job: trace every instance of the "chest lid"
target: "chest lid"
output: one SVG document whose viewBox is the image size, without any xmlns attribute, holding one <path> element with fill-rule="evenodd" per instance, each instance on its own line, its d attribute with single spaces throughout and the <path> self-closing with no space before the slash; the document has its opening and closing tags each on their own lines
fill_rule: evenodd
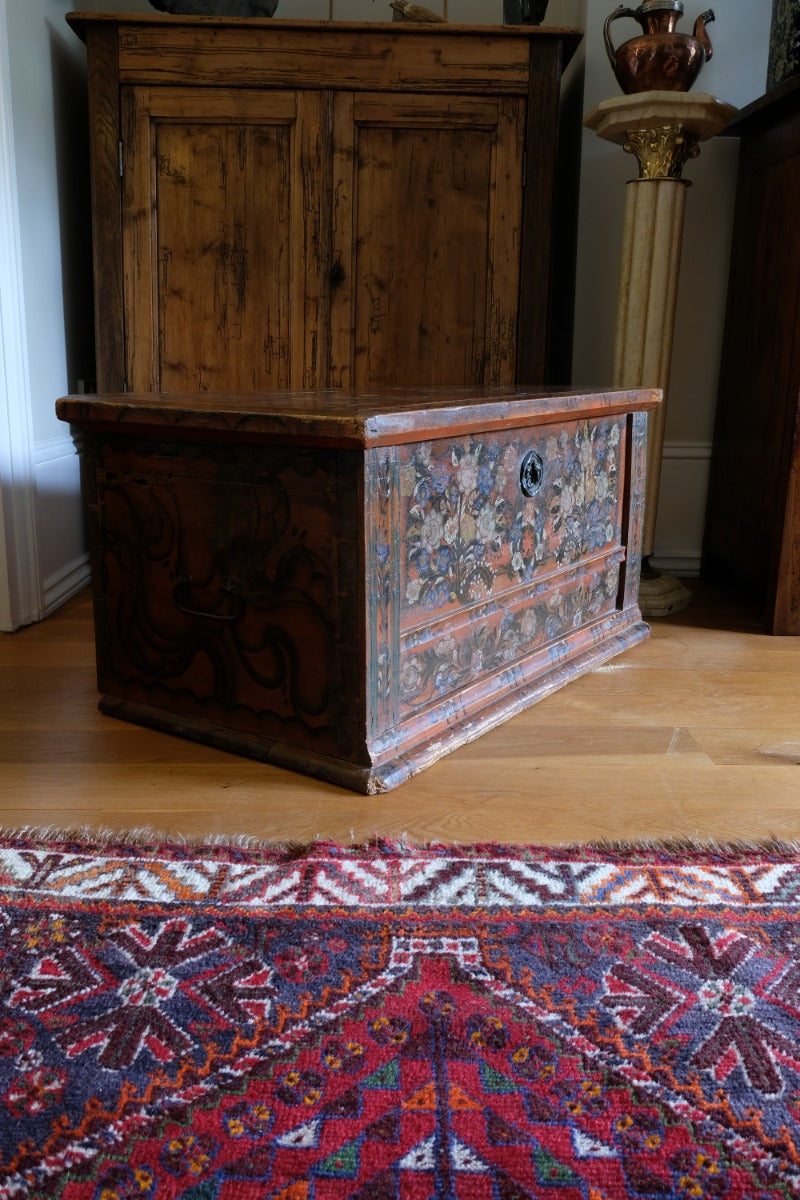
<svg viewBox="0 0 800 1200">
<path fill-rule="evenodd" d="M 561 389 L 439 387 L 408 389 L 381 389 L 359 394 L 343 390 L 278 391 L 265 393 L 136 393 L 65 396 L 56 402 L 57 417 L 87 431 L 167 438 L 178 441 L 210 437 L 216 441 L 319 445 L 349 448 L 395 445 L 493 430 L 514 428 L 652 409 L 660 402 L 661 392 L 653 388 L 597 391 Z"/>
</svg>

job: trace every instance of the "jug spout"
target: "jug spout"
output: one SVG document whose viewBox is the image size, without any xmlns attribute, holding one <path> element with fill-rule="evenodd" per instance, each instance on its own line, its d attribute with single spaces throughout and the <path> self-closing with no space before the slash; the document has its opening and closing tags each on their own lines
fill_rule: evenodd
<svg viewBox="0 0 800 1200">
<path fill-rule="evenodd" d="M 693 30 L 693 37 L 702 47 L 706 61 L 710 60 L 713 54 L 713 50 L 711 42 L 706 29 L 706 25 L 716 19 L 713 10 L 709 9 L 697 17 Z"/>
</svg>

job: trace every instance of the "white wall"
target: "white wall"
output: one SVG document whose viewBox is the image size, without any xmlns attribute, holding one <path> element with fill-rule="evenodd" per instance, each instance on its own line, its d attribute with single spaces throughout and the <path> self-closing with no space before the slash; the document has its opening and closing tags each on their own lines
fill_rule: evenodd
<svg viewBox="0 0 800 1200">
<path fill-rule="evenodd" d="M 84 50 L 63 21 L 71 0 L 0 0 L 0 38 L 5 8 L 10 66 L 0 81 L 10 100 L 12 141 L 17 150 L 9 197 L 18 222 L 18 265 L 22 283 L 20 305 L 22 365 L 9 385 L 18 414 L 27 389 L 24 418 L 10 434 L 0 421 L 0 628 L 6 628 L 10 557 L 4 536 L 9 523 L 8 437 L 29 437 L 33 479 L 21 482 L 36 495 L 35 522 L 19 535 L 35 560 L 40 593 L 22 619 L 36 619 L 59 604 L 87 578 L 76 456 L 67 432 L 54 416 L 54 400 L 92 374 L 85 86 Z M 655 561 L 692 574 L 699 567 L 704 506 L 712 436 L 733 211 L 737 144 L 722 138 L 703 145 L 701 156 L 684 171 L 693 184 L 688 197 Z M 625 181 L 635 175 L 635 161 L 587 130 L 583 136 L 574 365 L 575 383 L 604 387 L 609 382 Z M 741 107 L 761 94 L 765 87 L 771 5 L 765 0 L 726 0 L 709 29 L 715 52 L 695 87 Z M 619 91 L 604 52 L 601 27 L 615 0 L 550 0 L 545 23 L 585 27 L 585 112 Z M 279 0 L 278 17 L 391 20 L 390 0 Z M 428 5 L 454 21 L 495 23 L 502 20 L 502 0 L 428 0 Z M 91 11 L 153 12 L 148 0 L 85 0 L 80 7 Z M 613 28 L 619 41 L 637 31 L 634 22 L 618 21 Z M 688 8 L 680 27 L 688 32 L 703 3 Z M 0 324 L 5 340 L 10 312 L 0 304 Z M 0 289 L 10 278 L 7 255 Z M 0 202 L 0 235 L 7 236 Z"/>
<path fill-rule="evenodd" d="M 0 615 L 0 628 L 9 628 L 43 617 L 87 581 L 87 566 L 83 519 L 79 496 L 79 464 L 69 430 L 54 417 L 55 399 L 92 373 L 93 354 L 89 300 L 90 281 L 84 49 L 63 21 L 72 5 L 66 0 L 8 0 L 3 4 L 7 54 L 0 62 L 0 87 L 7 103 L 6 140 L 13 153 L 3 177 L 10 215 L 4 230 L 6 286 L 14 275 L 18 288 L 16 307 L 21 329 L 14 357 L 3 320 L 4 385 L 7 414 L 13 414 L 14 470 L 8 470 L 11 446 L 0 459 L 6 514 L 6 546 L 0 569 L 10 601 Z M 25 585 L 19 580 L 21 558 L 28 558 Z M 9 291 L 5 291 L 4 318 L 11 309 Z M 32 477 L 18 468 L 28 458 Z"/>
<path fill-rule="evenodd" d="M 27 341 L 22 289 L 22 274 L 10 85 L 10 64 L 7 40 L 6 0 L 0 0 L 0 440 L 0 630 L 9 630 L 40 615 L 41 600 L 36 560 L 35 487 L 32 451 L 33 441 L 30 408 L 30 392 L 27 369 Z"/>
</svg>

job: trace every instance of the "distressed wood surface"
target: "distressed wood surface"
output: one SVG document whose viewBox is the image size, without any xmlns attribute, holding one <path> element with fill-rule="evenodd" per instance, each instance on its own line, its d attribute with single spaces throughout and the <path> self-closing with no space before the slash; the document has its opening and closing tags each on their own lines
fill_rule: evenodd
<svg viewBox="0 0 800 1200">
<path fill-rule="evenodd" d="M 122 231 L 119 218 L 120 184 L 119 146 L 121 137 L 118 87 L 118 40 L 114 26 L 100 25 L 87 30 L 88 69 L 89 137 L 92 209 L 95 309 L 96 379 L 98 389 L 106 391 L 122 390 L 125 385 L 125 341 Z"/>
<path fill-rule="evenodd" d="M 71 17 L 71 25 L 88 39 L 95 170 L 94 204 L 96 284 L 102 391 L 266 388 L 470 383 L 563 382 L 571 372 L 561 327 L 547 317 L 556 278 L 571 295 L 575 250 L 555 236 L 554 185 L 560 147 L 571 135 L 558 121 L 560 74 L 579 38 L 572 30 L 444 25 L 428 31 L 389 22 L 370 24 L 111 17 Z"/>
<path fill-rule="evenodd" d="M 123 225 L 127 272 L 126 304 L 128 379 L 132 390 L 251 389 L 316 386 L 319 347 L 291 331 L 324 329 L 320 308 L 324 286 L 320 131 L 325 127 L 322 94 L 199 89 L 127 88 L 122 92 L 129 151 L 124 190 Z"/>
<path fill-rule="evenodd" d="M 179 83 L 189 73 L 197 85 L 242 86 L 243 74 L 252 86 L 289 88 L 300 84 L 342 90 L 367 88 L 454 91 L 487 90 L 524 95 L 528 90 L 528 49 L 532 40 L 558 55 L 561 42 L 571 56 L 581 39 L 579 30 L 552 27 L 442 25 L 433 30 L 412 24 L 386 22 L 370 23 L 208 18 L 134 14 L 74 14 L 67 17 L 72 28 L 86 38 L 93 27 L 111 24 L 119 29 L 120 69 L 123 83 Z"/>
<path fill-rule="evenodd" d="M 335 262 L 351 262 L 352 286 L 332 293 L 333 320 L 341 335 L 333 345 L 333 378 L 346 379 L 348 358 L 352 355 L 352 384 L 359 389 L 389 379 L 401 386 L 460 382 L 506 384 L 514 382 L 519 272 L 519 238 L 524 110 L 520 103 L 460 96 L 443 101 L 427 96 L 358 95 L 353 103 L 350 143 L 340 157 L 356 165 L 354 178 L 337 197 L 337 228 L 344 236 L 334 250 Z"/>
<path fill-rule="evenodd" d="M 565 281 L 557 279 L 560 270 L 558 257 L 553 253 L 554 239 L 558 234 L 558 206 L 570 203 L 571 189 L 558 173 L 558 140 L 552 140 L 552 131 L 559 126 L 559 81 L 564 65 L 560 54 L 548 53 L 535 42 L 530 46 L 531 64 L 527 113 L 527 134 L 526 151 L 527 173 L 521 231 L 520 272 L 523 280 L 537 279 L 537 288 L 523 288 L 520 297 L 519 325 L 520 335 L 517 342 L 516 378 L 521 382 L 551 378 L 552 364 L 548 360 L 559 340 L 559 332 L 551 325 L 563 311 L 563 305 L 555 305 L 555 294 Z M 557 198 L 556 190 L 558 181 L 563 187 L 562 195 Z"/>
</svg>

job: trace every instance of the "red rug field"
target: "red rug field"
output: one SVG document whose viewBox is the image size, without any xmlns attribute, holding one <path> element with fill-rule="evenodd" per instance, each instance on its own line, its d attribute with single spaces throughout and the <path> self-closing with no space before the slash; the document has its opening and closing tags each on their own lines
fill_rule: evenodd
<svg viewBox="0 0 800 1200">
<path fill-rule="evenodd" d="M 800 1195 L 800 859 L 790 848 L 624 849 L 477 846 L 418 849 L 380 843 L 359 850 L 321 843 L 302 849 L 207 847 L 0 835 L 0 1194 L 6 1200 L 434 1200 L 625 1200 L 629 1198 L 763 1200 Z"/>
</svg>

